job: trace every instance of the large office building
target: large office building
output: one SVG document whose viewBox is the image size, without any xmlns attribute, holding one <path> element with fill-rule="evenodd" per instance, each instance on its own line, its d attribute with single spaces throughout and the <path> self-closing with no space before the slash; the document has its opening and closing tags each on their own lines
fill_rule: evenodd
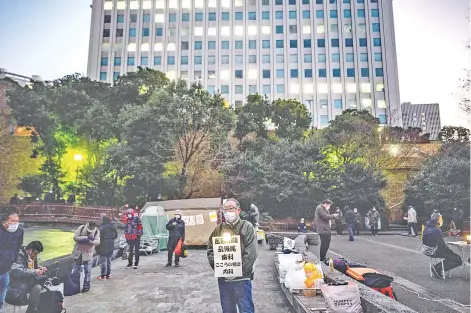
<svg viewBox="0 0 471 313">
<path fill-rule="evenodd" d="M 324 127 L 344 110 L 349 108 L 366 109 L 379 118 L 382 123 L 402 126 L 398 80 L 392 0 L 93 0 L 88 75 L 92 79 L 110 82 L 118 76 L 130 71 L 136 71 L 138 66 L 149 67 L 165 72 L 170 79 L 182 78 L 191 81 L 200 81 L 210 93 L 220 92 L 233 106 L 242 106 L 247 96 L 254 93 L 265 94 L 272 100 L 279 98 L 295 98 L 304 103 L 313 115 L 313 126 Z"/>
<path fill-rule="evenodd" d="M 410 127 L 417 128 L 421 128 L 423 133 L 429 133 L 431 140 L 438 140 L 438 135 L 441 129 L 441 124 L 439 104 L 438 103 L 424 104 L 413 104 L 409 102 L 401 104 L 402 110 L 402 115 L 403 125 L 405 129 Z"/>
</svg>

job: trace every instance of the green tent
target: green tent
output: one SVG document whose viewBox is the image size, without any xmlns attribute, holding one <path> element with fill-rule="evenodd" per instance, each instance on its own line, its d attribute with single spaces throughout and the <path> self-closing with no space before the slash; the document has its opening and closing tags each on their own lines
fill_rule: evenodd
<svg viewBox="0 0 471 313">
<path fill-rule="evenodd" d="M 142 217 L 143 231 L 143 235 L 148 236 L 160 236 L 159 245 L 159 250 L 166 249 L 168 241 L 168 232 L 166 229 L 166 225 L 168 221 L 167 215 L 163 207 L 159 206 L 147 206 L 141 216 Z"/>
</svg>

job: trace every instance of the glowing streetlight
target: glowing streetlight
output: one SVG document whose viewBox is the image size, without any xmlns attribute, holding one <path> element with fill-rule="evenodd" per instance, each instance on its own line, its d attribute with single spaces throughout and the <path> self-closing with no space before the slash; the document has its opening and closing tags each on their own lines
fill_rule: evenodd
<svg viewBox="0 0 471 313">
<path fill-rule="evenodd" d="M 389 149 L 389 151 L 393 156 L 397 156 L 399 153 L 399 147 L 395 145 L 393 147 L 392 145 Z"/>
<path fill-rule="evenodd" d="M 76 184 L 78 181 L 79 165 L 83 160 L 83 156 L 80 154 L 75 154 L 74 157 L 74 161 L 78 162 L 77 163 L 76 174 Z"/>
</svg>

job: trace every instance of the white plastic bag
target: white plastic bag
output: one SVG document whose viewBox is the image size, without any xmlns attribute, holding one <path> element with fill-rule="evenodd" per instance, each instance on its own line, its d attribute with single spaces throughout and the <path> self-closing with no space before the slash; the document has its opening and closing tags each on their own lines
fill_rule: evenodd
<svg viewBox="0 0 471 313">
<path fill-rule="evenodd" d="M 293 250 L 295 246 L 296 243 L 295 240 L 289 239 L 291 238 L 284 237 L 283 242 L 283 250 L 289 249 L 287 250 Z"/>
<path fill-rule="evenodd" d="M 336 313 L 363 313 L 360 297 L 359 289 L 357 284 L 349 284 L 347 285 L 338 286 L 322 285 L 321 288 L 322 293 L 331 310 Z"/>
<path fill-rule="evenodd" d="M 296 289 L 301 289 L 305 288 L 305 284 L 304 282 L 306 278 L 304 270 L 298 270 L 292 269 L 287 273 L 285 281 L 285 286 L 291 290 Z"/>
</svg>

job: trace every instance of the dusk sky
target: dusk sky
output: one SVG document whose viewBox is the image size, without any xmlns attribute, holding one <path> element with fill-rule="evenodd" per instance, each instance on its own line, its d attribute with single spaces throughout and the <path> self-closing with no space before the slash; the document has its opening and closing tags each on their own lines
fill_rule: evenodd
<svg viewBox="0 0 471 313">
<path fill-rule="evenodd" d="M 424 103 L 440 102 L 443 125 L 466 125 L 457 106 L 457 98 L 459 79 L 464 77 L 464 68 L 471 68 L 470 52 L 465 49 L 466 44 L 470 37 L 470 29 L 467 20 L 469 13 L 469 0 L 394 0 L 395 23 L 401 102 Z M 10 72 L 28 76 L 39 75 L 48 80 L 54 79 L 75 72 L 86 74 L 91 11 L 90 6 L 92 0 L 0 0 L 0 68 L 5 68 Z"/>
</svg>

